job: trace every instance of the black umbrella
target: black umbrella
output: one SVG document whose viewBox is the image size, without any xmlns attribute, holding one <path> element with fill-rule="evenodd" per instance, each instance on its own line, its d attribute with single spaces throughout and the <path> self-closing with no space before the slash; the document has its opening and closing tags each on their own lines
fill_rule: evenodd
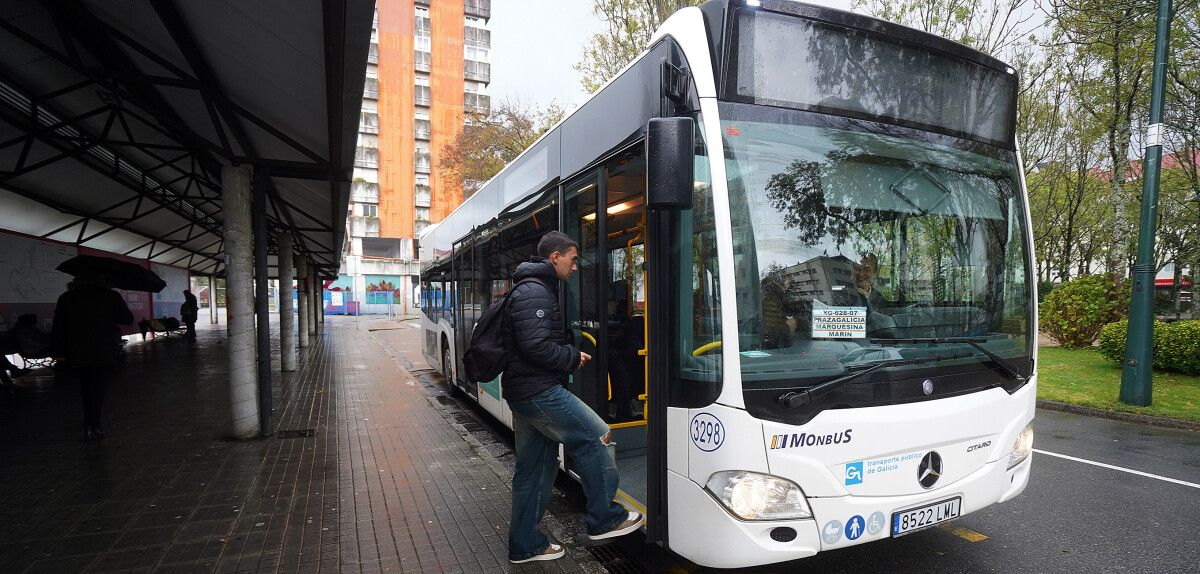
<svg viewBox="0 0 1200 574">
<path fill-rule="evenodd" d="M 152 271 L 135 263 L 104 257 L 85 255 L 78 255 L 58 265 L 56 269 L 60 271 L 76 277 L 102 278 L 106 284 L 112 287 L 129 291 L 138 291 L 159 292 L 166 287 L 165 281 Z"/>
</svg>

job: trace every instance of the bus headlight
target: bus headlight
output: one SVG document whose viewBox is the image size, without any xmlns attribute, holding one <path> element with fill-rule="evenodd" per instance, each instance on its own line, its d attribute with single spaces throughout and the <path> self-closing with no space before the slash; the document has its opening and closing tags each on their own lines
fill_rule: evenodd
<svg viewBox="0 0 1200 574">
<path fill-rule="evenodd" d="M 1034 436 L 1032 422 L 1020 433 L 1014 443 L 1013 448 L 1009 459 L 1008 468 L 1010 469 L 1021 463 L 1031 455 Z"/>
<path fill-rule="evenodd" d="M 713 474 L 705 486 L 723 505 L 735 515 L 745 520 L 771 520 L 811 518 L 812 513 L 800 487 L 790 480 L 774 476 L 746 471 L 722 471 Z"/>
</svg>

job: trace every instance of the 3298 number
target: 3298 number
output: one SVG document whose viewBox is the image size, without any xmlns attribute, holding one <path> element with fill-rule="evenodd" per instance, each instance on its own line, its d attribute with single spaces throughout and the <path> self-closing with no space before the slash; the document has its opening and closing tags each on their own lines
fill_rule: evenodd
<svg viewBox="0 0 1200 574">
<path fill-rule="evenodd" d="M 708 413 L 701 413 L 693 417 L 690 428 L 690 438 L 697 447 L 704 451 L 714 451 L 723 444 L 725 437 L 724 427 L 720 420 Z"/>
</svg>

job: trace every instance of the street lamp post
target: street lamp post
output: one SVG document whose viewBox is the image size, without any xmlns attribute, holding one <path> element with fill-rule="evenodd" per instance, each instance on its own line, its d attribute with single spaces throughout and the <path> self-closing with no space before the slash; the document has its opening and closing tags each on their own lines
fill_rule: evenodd
<svg viewBox="0 0 1200 574">
<path fill-rule="evenodd" d="M 1133 289 L 1120 393 L 1121 402 L 1136 406 L 1149 406 L 1152 401 L 1152 342 L 1154 279 L 1155 274 L 1154 247 L 1158 209 L 1159 178 L 1161 165 L 1163 130 L 1162 122 L 1167 53 L 1171 16 L 1171 0 L 1159 0 L 1156 24 L 1155 61 L 1153 72 L 1150 117 L 1145 150 L 1143 188 L 1137 258 L 1133 275 Z"/>
</svg>

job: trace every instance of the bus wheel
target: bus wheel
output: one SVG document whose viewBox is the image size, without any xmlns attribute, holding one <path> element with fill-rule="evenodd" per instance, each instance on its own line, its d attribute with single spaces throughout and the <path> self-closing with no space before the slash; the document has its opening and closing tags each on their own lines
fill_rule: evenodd
<svg viewBox="0 0 1200 574">
<path fill-rule="evenodd" d="M 447 393 L 452 397 L 456 397 L 460 395 L 461 391 L 456 383 L 453 379 L 453 374 L 450 361 L 450 354 L 448 346 L 443 342 L 441 356 L 442 369 L 445 379 Z"/>
</svg>

